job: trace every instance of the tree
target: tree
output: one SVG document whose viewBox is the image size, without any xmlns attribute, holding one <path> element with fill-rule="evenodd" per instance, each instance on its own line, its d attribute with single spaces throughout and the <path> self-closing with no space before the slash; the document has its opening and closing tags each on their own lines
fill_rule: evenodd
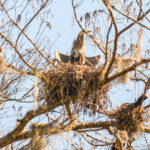
<svg viewBox="0 0 150 150">
<path fill-rule="evenodd" d="M 142 105 L 148 95 L 149 85 L 150 81 L 149 74 L 149 63 L 150 29 L 149 25 L 150 21 L 150 16 L 149 2 L 140 0 L 129 1 L 129 0 L 120 1 L 116 0 L 89 1 L 90 4 L 95 3 L 95 7 L 92 11 L 87 9 L 85 14 L 79 15 L 78 12 L 79 8 L 85 5 L 84 1 L 76 2 L 72 0 L 72 8 L 75 21 L 80 28 L 78 32 L 82 30 L 87 34 L 86 41 L 93 42 L 91 48 L 97 49 L 99 53 L 102 57 L 99 66 L 95 67 L 66 63 L 58 63 L 49 53 L 53 50 L 52 43 L 53 39 L 49 39 L 48 31 L 54 30 L 51 24 L 54 22 L 48 20 L 52 17 L 51 10 L 55 1 L 53 0 L 35 0 L 29 1 L 0 1 L 1 14 L 0 35 L 1 39 L 0 60 L 0 96 L 1 106 L 0 110 L 1 114 L 0 118 L 1 126 L 0 148 L 9 149 L 31 149 L 36 150 L 50 148 L 53 146 L 49 138 L 59 135 L 67 135 L 71 140 L 62 139 L 66 142 L 69 149 L 83 149 L 88 146 L 91 149 L 126 149 L 137 148 L 135 143 L 139 134 L 142 139 L 141 145 L 149 148 L 149 144 L 147 140 L 150 132 L 149 121 L 149 109 L 150 105 Z M 129 84 L 131 83 L 137 85 L 138 82 L 142 88 L 136 99 L 144 95 L 143 99 L 134 107 L 127 103 L 119 104 L 119 100 L 123 97 L 116 97 L 118 104 L 118 108 L 112 105 L 111 92 L 113 88 L 119 89 L 120 85 Z"/>
</svg>

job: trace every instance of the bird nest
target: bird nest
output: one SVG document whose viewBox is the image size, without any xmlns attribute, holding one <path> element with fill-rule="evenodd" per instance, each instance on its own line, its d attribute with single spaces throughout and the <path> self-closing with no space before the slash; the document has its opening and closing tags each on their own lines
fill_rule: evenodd
<svg viewBox="0 0 150 150">
<path fill-rule="evenodd" d="M 134 107 L 134 103 L 129 104 L 127 103 L 124 104 L 116 110 L 115 110 L 112 112 L 110 112 L 107 114 L 110 118 L 115 120 L 118 124 L 117 128 L 120 130 L 123 130 L 127 132 L 129 137 L 130 136 L 131 136 L 137 133 L 139 133 L 143 130 L 144 126 L 144 122 L 146 122 L 148 118 L 148 114 L 146 110 L 140 106 L 136 108 Z"/>
<path fill-rule="evenodd" d="M 72 102 L 76 108 L 83 108 L 77 110 L 83 110 L 87 113 L 87 109 L 94 113 L 99 112 L 106 108 L 108 99 L 107 93 L 109 89 L 109 84 L 102 86 L 100 84 L 103 78 L 102 75 L 102 69 L 100 66 L 98 69 L 86 66 L 67 63 L 63 64 L 57 65 L 57 69 L 52 68 L 42 73 L 41 82 L 39 86 L 40 89 L 39 94 L 39 98 L 42 99 L 48 104 L 64 103 L 67 101 Z"/>
</svg>

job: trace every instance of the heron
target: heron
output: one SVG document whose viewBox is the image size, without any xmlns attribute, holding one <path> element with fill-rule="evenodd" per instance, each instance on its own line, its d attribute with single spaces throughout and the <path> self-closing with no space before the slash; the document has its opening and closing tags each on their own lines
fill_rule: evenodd
<svg viewBox="0 0 150 150">
<path fill-rule="evenodd" d="M 145 100 L 149 97 L 145 94 L 144 94 L 140 96 L 134 104 L 135 109 L 136 108 L 140 106 L 141 106 L 144 101 Z"/>
<path fill-rule="evenodd" d="M 83 31 L 81 31 L 78 36 L 76 40 L 73 42 L 73 46 L 71 52 L 71 63 L 77 63 L 81 65 L 85 64 L 85 32 Z"/>
<path fill-rule="evenodd" d="M 80 32 L 75 40 L 74 40 L 71 52 L 71 56 L 66 56 L 68 55 L 63 54 L 58 51 L 55 52 L 56 59 L 60 62 L 67 63 L 69 62 L 73 64 L 84 65 L 91 66 L 95 66 L 99 63 L 101 56 L 101 55 L 96 56 L 92 57 L 86 57 L 85 54 L 85 33 L 84 31 L 80 31 Z M 86 31 L 89 33 L 92 31 Z"/>
<path fill-rule="evenodd" d="M 133 103 L 125 103 L 121 105 L 122 110 L 124 108 L 130 108 L 131 110 L 134 109 L 139 108 L 137 107 L 141 106 L 144 101 L 145 100 L 149 97 L 145 94 L 143 94 Z"/>
</svg>

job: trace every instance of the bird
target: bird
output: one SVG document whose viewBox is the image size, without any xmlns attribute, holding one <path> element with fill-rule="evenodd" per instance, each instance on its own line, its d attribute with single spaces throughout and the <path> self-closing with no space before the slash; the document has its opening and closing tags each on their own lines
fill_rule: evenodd
<svg viewBox="0 0 150 150">
<path fill-rule="evenodd" d="M 72 64 L 84 65 L 91 66 L 95 66 L 99 63 L 101 56 L 101 55 L 96 56 L 92 57 L 86 57 L 85 54 L 85 33 L 84 31 L 80 31 L 80 32 L 77 37 L 76 40 L 74 40 L 71 52 L 71 55 L 70 56 L 63 54 L 58 51 L 55 52 L 56 61 L 57 59 L 59 63 L 60 62 L 67 63 L 70 62 Z M 86 31 L 89 33 L 92 31 Z"/>
<path fill-rule="evenodd" d="M 140 96 L 134 104 L 135 109 L 136 108 L 142 105 L 143 101 L 147 99 L 148 97 L 148 96 L 144 94 Z"/>
<path fill-rule="evenodd" d="M 149 97 L 145 94 L 143 94 L 133 103 L 125 103 L 121 105 L 122 110 L 124 108 L 128 108 L 135 109 L 142 105 L 143 101 L 147 99 Z"/>
<path fill-rule="evenodd" d="M 141 111 L 140 112 L 142 104 L 148 97 L 146 94 L 142 94 L 134 103 L 125 103 L 120 106 L 122 107 L 120 107 L 115 111 L 113 115 L 121 125 L 119 129 L 119 135 L 121 139 L 124 148 L 125 147 L 126 147 L 125 150 L 133 150 L 132 143 L 135 139 L 133 135 L 134 135 L 133 133 L 137 132 L 137 128 L 137 124 L 139 124 L 138 126 L 140 126 L 141 119 L 140 115 L 139 115 Z M 119 150 L 119 148 L 117 146 L 116 142 L 111 146 L 111 150 Z M 130 130 L 130 126 L 132 127 Z M 135 125 L 135 130 L 134 128 Z"/>
<path fill-rule="evenodd" d="M 73 42 L 73 46 L 71 52 L 71 63 L 77 63 L 81 65 L 85 64 L 85 32 L 83 31 L 81 31 L 78 36 L 76 40 Z M 89 30 L 88 32 L 90 32 Z"/>
</svg>

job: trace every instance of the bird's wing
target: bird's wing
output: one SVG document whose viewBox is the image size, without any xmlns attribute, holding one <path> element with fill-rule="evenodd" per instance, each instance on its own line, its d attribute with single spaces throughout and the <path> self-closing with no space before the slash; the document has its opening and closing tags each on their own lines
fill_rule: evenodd
<svg viewBox="0 0 150 150">
<path fill-rule="evenodd" d="M 91 66 L 96 66 L 100 61 L 101 55 L 96 55 L 98 56 L 90 57 L 86 57 L 86 61 L 84 65 Z M 55 51 L 55 55 L 56 59 L 60 62 L 67 63 L 70 61 L 70 56 L 63 54 L 58 51 Z"/>
<path fill-rule="evenodd" d="M 98 56 L 90 57 L 86 57 L 86 61 L 85 65 L 90 66 L 94 66 L 98 65 L 98 64 L 100 61 L 101 55 L 96 55 Z"/>
<path fill-rule="evenodd" d="M 66 63 L 69 62 L 70 58 L 70 56 L 68 56 L 59 52 L 60 51 L 55 51 L 55 55 L 56 59 L 60 62 Z"/>
</svg>

